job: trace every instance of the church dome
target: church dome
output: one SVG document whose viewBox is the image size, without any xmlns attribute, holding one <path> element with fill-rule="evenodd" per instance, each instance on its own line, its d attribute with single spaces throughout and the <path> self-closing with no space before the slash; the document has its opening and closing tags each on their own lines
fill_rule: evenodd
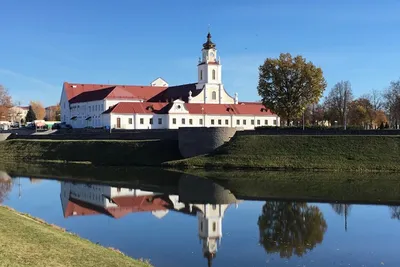
<svg viewBox="0 0 400 267">
<path fill-rule="evenodd" d="M 210 33 L 211 32 L 208 32 L 207 37 L 207 42 L 203 44 L 203 48 L 206 49 L 212 49 L 216 47 L 216 43 L 215 45 L 211 40 L 211 36 L 212 37 Z"/>
</svg>

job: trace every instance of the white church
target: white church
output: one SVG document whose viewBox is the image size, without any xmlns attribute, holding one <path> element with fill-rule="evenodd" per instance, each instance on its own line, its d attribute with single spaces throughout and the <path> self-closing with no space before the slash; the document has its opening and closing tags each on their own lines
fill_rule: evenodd
<svg viewBox="0 0 400 267">
<path fill-rule="evenodd" d="M 217 54 L 216 45 L 212 42 L 210 33 L 207 34 L 207 42 L 203 44 L 202 55 L 197 65 L 198 81 L 194 83 L 174 86 L 170 86 L 164 79 L 158 78 L 146 86 L 92 84 L 64 83 L 61 98 L 61 121 L 75 128 L 84 128 L 88 127 L 99 128 L 126 129 L 176 129 L 182 127 L 237 127 L 250 130 L 260 126 L 280 126 L 280 118 L 260 103 L 254 102 L 239 102 L 237 92 L 233 97 L 227 93 L 222 82 L 222 68 L 221 61 Z"/>
</svg>

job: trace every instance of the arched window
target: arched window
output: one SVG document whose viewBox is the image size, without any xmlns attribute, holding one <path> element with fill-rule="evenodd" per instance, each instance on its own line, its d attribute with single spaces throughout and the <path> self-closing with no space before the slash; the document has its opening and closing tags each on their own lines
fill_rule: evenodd
<svg viewBox="0 0 400 267">
<path fill-rule="evenodd" d="M 212 79 L 215 80 L 216 78 L 216 71 L 214 70 L 212 70 Z"/>
<path fill-rule="evenodd" d="M 216 93 L 214 90 L 212 93 L 212 100 L 216 100 L 217 96 L 216 97 Z"/>
<path fill-rule="evenodd" d="M 216 232 L 216 222 L 213 222 L 213 227 L 212 225 L 213 229 L 213 232 Z"/>
<path fill-rule="evenodd" d="M 204 79 L 203 78 L 203 72 L 204 71 L 200 70 L 200 80 Z"/>
</svg>

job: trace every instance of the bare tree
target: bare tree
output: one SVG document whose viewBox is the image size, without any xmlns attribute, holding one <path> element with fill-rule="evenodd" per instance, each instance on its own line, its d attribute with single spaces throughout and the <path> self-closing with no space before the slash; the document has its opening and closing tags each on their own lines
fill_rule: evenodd
<svg viewBox="0 0 400 267">
<path fill-rule="evenodd" d="M 382 92 L 378 91 L 380 90 L 373 89 L 371 92 L 360 97 L 361 98 L 368 99 L 372 106 L 374 111 L 377 111 L 382 109 L 383 107 Z"/>
<path fill-rule="evenodd" d="M 335 119 L 343 123 L 344 129 L 346 129 L 347 125 L 348 104 L 352 101 L 353 97 L 350 81 L 342 81 L 337 83 L 336 83 L 329 93 L 325 100 L 325 105 L 328 109 L 331 115 L 330 117 Z"/>
<path fill-rule="evenodd" d="M 383 95 L 384 100 L 384 106 L 388 115 L 389 115 L 388 118 L 391 124 L 395 126 L 397 129 L 400 117 L 400 79 L 396 81 L 392 81 L 390 85 L 385 91 Z"/>
</svg>

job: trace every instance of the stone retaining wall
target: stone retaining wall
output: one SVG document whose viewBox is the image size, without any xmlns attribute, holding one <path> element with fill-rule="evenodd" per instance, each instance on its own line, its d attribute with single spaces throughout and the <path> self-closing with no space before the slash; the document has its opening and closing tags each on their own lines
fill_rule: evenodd
<svg viewBox="0 0 400 267">
<path fill-rule="evenodd" d="M 218 128 L 194 128 L 179 128 L 178 133 L 179 149 L 183 157 L 186 158 L 192 157 L 209 153 L 213 151 L 231 139 L 239 129 L 233 128 L 224 127 Z"/>
</svg>

